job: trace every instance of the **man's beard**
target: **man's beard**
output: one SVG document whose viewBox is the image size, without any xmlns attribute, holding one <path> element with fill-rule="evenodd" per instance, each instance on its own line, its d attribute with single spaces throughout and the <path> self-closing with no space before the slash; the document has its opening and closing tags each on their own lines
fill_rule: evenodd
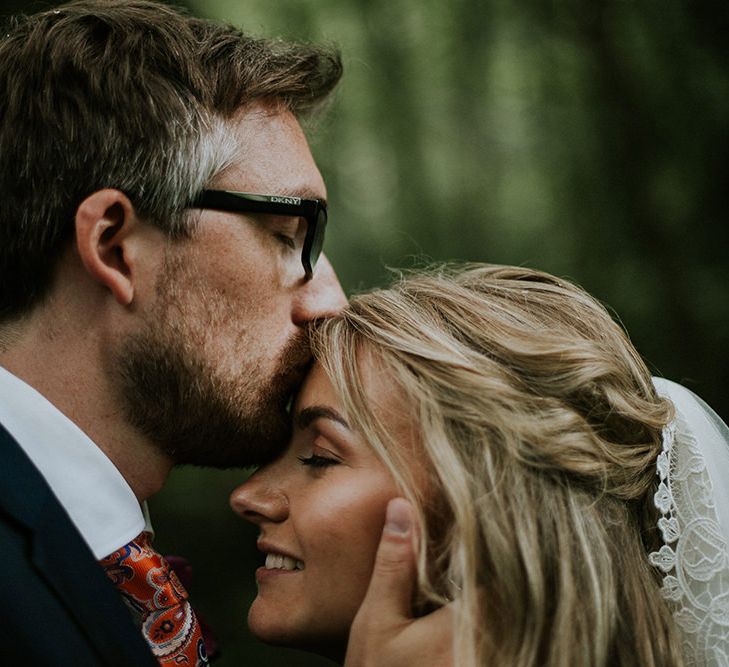
<svg viewBox="0 0 729 667">
<path fill-rule="evenodd" d="M 266 462 L 276 457 L 287 444 L 291 433 L 289 402 L 303 380 L 310 360 L 308 336 L 304 330 L 282 350 L 276 369 L 267 373 L 260 365 L 260 360 L 241 358 L 235 371 L 219 369 L 211 351 L 206 355 L 206 343 L 213 341 L 218 323 L 230 321 L 234 314 L 229 311 L 220 317 L 222 306 L 207 308 L 207 318 L 200 319 L 200 303 L 206 295 L 194 300 L 199 308 L 191 309 L 189 298 L 181 301 L 180 294 L 189 288 L 178 272 L 170 268 L 158 287 L 159 308 L 143 330 L 129 337 L 114 356 L 111 367 L 127 420 L 150 440 L 176 464 L 189 464 L 221 468 L 247 466 Z M 264 348 L 257 340 L 254 349 Z M 241 342 L 244 337 L 244 328 L 240 327 Z M 170 317 L 171 312 L 177 316 L 173 322 Z"/>
</svg>

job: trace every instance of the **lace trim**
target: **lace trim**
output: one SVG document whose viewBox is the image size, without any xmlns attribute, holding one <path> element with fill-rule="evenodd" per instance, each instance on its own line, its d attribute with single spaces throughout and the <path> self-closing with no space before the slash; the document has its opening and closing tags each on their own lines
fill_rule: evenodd
<svg viewBox="0 0 729 667">
<path fill-rule="evenodd" d="M 657 473 L 661 481 L 653 501 L 662 515 L 658 522 L 664 544 L 659 551 L 648 554 L 650 562 L 663 572 L 662 596 L 669 601 L 676 622 L 682 632 L 684 657 L 687 667 L 729 667 L 729 546 L 721 530 L 715 507 L 712 483 L 702 454 L 683 414 L 676 407 L 676 418 L 663 431 L 663 450 L 657 460 Z"/>
</svg>

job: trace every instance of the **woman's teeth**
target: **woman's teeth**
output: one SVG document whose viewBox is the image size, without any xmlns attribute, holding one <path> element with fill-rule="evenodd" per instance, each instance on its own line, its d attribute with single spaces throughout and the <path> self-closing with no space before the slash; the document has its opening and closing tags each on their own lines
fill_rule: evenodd
<svg viewBox="0 0 729 667">
<path fill-rule="evenodd" d="M 269 553 L 266 557 L 265 564 L 265 569 L 280 569 L 292 571 L 295 570 L 304 570 L 304 562 L 282 555 Z"/>
</svg>

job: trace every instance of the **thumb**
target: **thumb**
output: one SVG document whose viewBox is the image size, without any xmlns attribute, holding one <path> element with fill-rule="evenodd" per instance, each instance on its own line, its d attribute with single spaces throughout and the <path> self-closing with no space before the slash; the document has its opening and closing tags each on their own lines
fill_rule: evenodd
<svg viewBox="0 0 729 667">
<path fill-rule="evenodd" d="M 417 546 L 416 542 L 412 508 L 409 502 L 402 498 L 394 498 L 388 503 L 385 523 L 377 552 L 371 581 L 360 610 L 360 615 L 368 616 L 371 621 L 387 625 L 412 619 L 411 607 L 412 593 L 416 577 L 415 556 Z"/>
</svg>

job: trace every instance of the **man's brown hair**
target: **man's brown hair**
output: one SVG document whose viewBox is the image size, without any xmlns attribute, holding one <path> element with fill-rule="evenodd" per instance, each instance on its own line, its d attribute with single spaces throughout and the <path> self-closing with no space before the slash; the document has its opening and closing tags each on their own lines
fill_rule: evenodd
<svg viewBox="0 0 729 667">
<path fill-rule="evenodd" d="M 230 135 L 230 120 L 237 111 L 256 100 L 283 104 L 299 116 L 319 104 L 333 88 L 341 76 L 341 60 L 337 52 L 320 47 L 250 37 L 230 26 L 188 16 L 183 11 L 149 0 L 81 0 L 33 16 L 13 18 L 0 39 L 0 322 L 17 317 L 34 307 L 49 290 L 56 259 L 66 241 L 72 237 L 75 209 L 86 196 L 106 186 L 124 191 L 142 216 L 177 238 L 190 232 L 184 209 L 200 190 L 226 166 L 236 150 Z"/>
</svg>

